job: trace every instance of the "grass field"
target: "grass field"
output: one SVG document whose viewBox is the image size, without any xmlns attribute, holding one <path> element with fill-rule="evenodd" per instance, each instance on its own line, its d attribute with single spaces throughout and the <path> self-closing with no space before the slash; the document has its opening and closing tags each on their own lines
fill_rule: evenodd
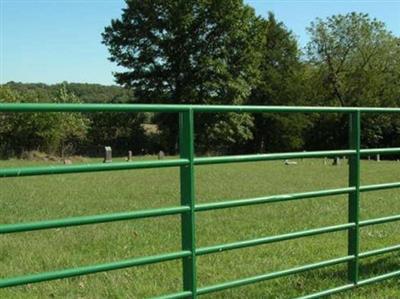
<svg viewBox="0 0 400 299">
<path fill-rule="evenodd" d="M 11 223 L 152 208 L 179 204 L 179 172 L 177 168 L 155 169 L 0 179 L 0 223 Z M 6 277 L 113 261 L 129 258 L 180 250 L 180 220 L 178 215 L 159 218 L 127 221 L 104 224 L 6 235 L 0 235 L 0 277 Z M 321 159 L 301 160 L 296 166 L 285 166 L 282 161 L 206 166 L 196 167 L 196 189 L 197 203 L 342 187 L 347 186 L 347 165 L 336 166 L 324 165 Z M 347 196 L 329 197 L 197 213 L 197 246 L 206 246 L 338 224 L 347 222 Z M 279 270 L 336 257 L 347 255 L 346 232 L 340 232 L 210 255 L 198 258 L 198 283 L 202 286 Z M 164 263 L 0 290 L 0 298 L 140 298 L 181 291 L 181 263 L 176 261 Z M 216 298 L 292 298 L 346 283 L 346 268 L 344 264 L 336 266 L 211 294 L 203 297 Z M 400 190 L 387 190 L 361 194 L 361 219 L 400 214 Z M 361 235 L 361 251 L 369 250 L 400 243 L 399 224 L 393 223 L 363 228 Z M 400 162 L 362 161 L 362 184 L 400 181 Z M 392 280 L 336 295 L 331 298 L 400 298 L 399 279 Z M 361 278 L 400 269 L 400 257 L 397 252 L 362 260 Z M 0 167 L 24 166 L 43 164 L 39 162 L 11 160 L 0 162 Z"/>
</svg>

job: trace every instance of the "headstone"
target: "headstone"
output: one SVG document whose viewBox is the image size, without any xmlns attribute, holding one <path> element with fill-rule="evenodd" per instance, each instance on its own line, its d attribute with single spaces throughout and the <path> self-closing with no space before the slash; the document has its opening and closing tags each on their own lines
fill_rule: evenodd
<svg viewBox="0 0 400 299">
<path fill-rule="evenodd" d="M 128 162 L 132 161 L 132 151 L 128 151 L 128 156 L 127 160 Z"/>
<path fill-rule="evenodd" d="M 292 161 L 286 160 L 284 161 L 285 165 L 296 165 L 299 164 L 295 161 Z"/>
<path fill-rule="evenodd" d="M 371 159 L 371 156 L 369 154 L 368 156 L 368 161 L 372 160 Z"/>
<path fill-rule="evenodd" d="M 67 165 L 72 164 L 72 161 L 69 159 L 64 159 L 63 162 L 66 166 Z"/>
<path fill-rule="evenodd" d="M 380 154 L 377 154 L 376 157 L 376 161 L 379 162 L 380 162 Z"/>
<path fill-rule="evenodd" d="M 324 161 L 324 165 L 327 165 L 328 160 L 325 156 Z"/>
<path fill-rule="evenodd" d="M 165 153 L 163 151 L 159 151 L 158 155 L 158 159 L 160 160 L 165 158 Z"/>
<path fill-rule="evenodd" d="M 105 149 L 105 154 L 103 163 L 111 163 L 112 161 L 112 148 L 110 146 L 106 146 Z"/>
<path fill-rule="evenodd" d="M 337 166 L 341 164 L 340 158 L 339 157 L 335 157 L 333 160 L 333 161 L 332 165 Z"/>
</svg>

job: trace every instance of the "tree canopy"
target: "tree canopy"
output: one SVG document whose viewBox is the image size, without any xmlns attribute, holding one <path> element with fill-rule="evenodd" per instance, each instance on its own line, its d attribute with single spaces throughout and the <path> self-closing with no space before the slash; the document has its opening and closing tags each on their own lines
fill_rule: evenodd
<svg viewBox="0 0 400 299">
<path fill-rule="evenodd" d="M 300 47 L 294 34 L 270 12 L 266 18 L 256 15 L 253 9 L 241 0 L 214 1 L 210 0 L 126 0 L 126 5 L 120 17 L 111 21 L 102 34 L 103 42 L 109 50 L 111 60 L 121 68 L 115 75 L 116 82 L 123 87 L 91 84 L 26 84 L 11 82 L 0 86 L 0 101 L 138 103 L 284 105 L 349 106 L 400 106 L 400 38 L 388 30 L 383 22 L 361 13 L 338 14 L 324 19 L 316 19 L 308 28 L 310 39 L 305 48 Z M 91 153 L 99 153 L 104 145 L 112 145 L 116 152 L 126 153 L 128 149 L 138 153 L 164 151 L 175 155 L 177 148 L 178 122 L 177 115 L 160 114 L 97 113 L 88 115 L 48 114 L 34 113 L 23 117 L 13 114 L 0 114 L 0 153 L 17 153 L 27 149 L 38 149 L 62 154 L 70 148 L 76 152 L 80 147 Z M 196 151 L 203 153 L 214 151 L 220 153 L 271 152 L 294 150 L 346 148 L 348 140 L 348 120 L 346 116 L 333 114 L 327 115 L 219 113 L 211 114 L 196 115 Z M 394 115 L 368 115 L 362 119 L 362 142 L 364 147 L 399 146 L 400 118 Z"/>
</svg>

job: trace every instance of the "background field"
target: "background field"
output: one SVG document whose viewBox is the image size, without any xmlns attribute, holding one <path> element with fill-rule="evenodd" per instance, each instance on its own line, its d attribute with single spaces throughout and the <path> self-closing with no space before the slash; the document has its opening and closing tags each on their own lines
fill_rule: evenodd
<svg viewBox="0 0 400 299">
<path fill-rule="evenodd" d="M 179 204 L 179 173 L 178 168 L 95 173 L 0 179 L 0 223 L 8 223 L 152 208 Z M 128 221 L 0 236 L 0 277 L 7 277 L 92 264 L 180 250 L 180 226 L 179 215 L 160 218 Z M 295 166 L 285 166 L 281 161 L 196 167 L 196 188 L 197 202 L 207 202 L 347 186 L 347 165 L 336 166 L 324 165 L 321 159 L 302 160 Z M 347 221 L 347 196 L 330 197 L 197 213 L 197 247 L 230 242 L 343 223 Z M 198 257 L 199 286 L 270 272 L 346 255 L 346 232 L 341 232 Z M 0 298 L 141 298 L 179 291 L 181 287 L 181 264 L 177 261 L 74 278 L 0 290 Z M 291 298 L 346 283 L 346 269 L 345 264 L 212 294 L 204 297 L 215 298 Z M 396 190 L 361 193 L 361 219 L 400 214 L 400 193 Z M 369 250 L 400 243 L 399 224 L 395 223 L 362 228 L 361 251 Z M 400 181 L 400 162 L 386 162 L 362 161 L 362 184 Z M 393 280 L 333 296 L 337 298 L 395 298 L 400 296 L 398 280 Z M 377 257 L 362 260 L 362 278 L 399 269 L 400 257 L 397 252 Z M 9 160 L 0 162 L 0 167 L 38 165 L 44 162 Z"/>
</svg>

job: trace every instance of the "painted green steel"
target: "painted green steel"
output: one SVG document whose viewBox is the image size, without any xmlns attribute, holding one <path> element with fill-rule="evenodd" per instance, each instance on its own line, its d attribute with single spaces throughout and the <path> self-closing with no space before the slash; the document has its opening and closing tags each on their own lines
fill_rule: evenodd
<svg viewBox="0 0 400 299">
<path fill-rule="evenodd" d="M 334 288 L 316 293 L 296 298 L 299 299 L 308 299 L 321 298 L 348 290 L 378 282 L 400 276 L 400 271 L 395 271 L 390 273 L 389 273 L 371 278 L 362 280 L 359 280 L 357 284 L 349 284 Z"/>
<path fill-rule="evenodd" d="M 400 276 L 400 270 L 396 270 L 398 271 L 395 271 L 381 275 L 373 277 L 359 281 L 358 285 L 361 286 L 367 285 L 373 283 L 379 282 L 385 280 L 393 278 Z"/>
<path fill-rule="evenodd" d="M 359 261 L 358 257 L 359 251 L 359 229 L 360 191 L 360 141 L 361 143 L 360 130 L 361 123 L 360 116 L 360 112 L 358 111 L 350 114 L 349 127 L 349 147 L 357 152 L 354 155 L 350 156 L 349 163 L 349 186 L 356 188 L 353 192 L 349 193 L 348 204 L 348 221 L 356 225 L 348 230 L 348 255 L 356 256 L 354 257 L 356 258 L 348 262 L 348 280 L 354 284 L 357 284 L 359 273 Z"/>
<path fill-rule="evenodd" d="M 153 217 L 169 216 L 170 215 L 180 214 L 191 210 L 189 206 L 179 206 L 177 207 L 168 207 L 155 209 L 151 209 L 138 211 L 126 212 L 107 214 L 65 218 L 52 220 L 23 223 L 0 225 L 0 234 L 5 234 L 38 230 L 51 229 L 65 227 L 77 226 L 104 223 L 109 222 L 122 221 L 134 219 Z"/>
<path fill-rule="evenodd" d="M 380 255 L 394 252 L 400 250 L 400 245 L 396 245 L 394 246 L 393 246 L 377 249 L 364 252 L 360 253 L 359 256 L 361 258 L 366 258 L 378 255 Z"/>
<path fill-rule="evenodd" d="M 212 105 L 168 104 L 95 104 L 80 103 L 74 104 L 50 103 L 0 103 L 0 112 L 164 112 L 168 113 L 190 111 L 204 113 L 240 112 L 259 113 L 265 113 L 269 112 L 280 113 L 351 113 L 355 112 L 370 113 L 400 113 L 400 108 L 361 107 L 326 107 L 304 106 L 279 106 L 235 105 Z"/>
<path fill-rule="evenodd" d="M 240 199 L 228 201 L 200 204 L 196 205 L 195 210 L 199 212 L 204 211 L 237 207 L 270 203 L 303 199 L 332 196 L 337 195 L 348 194 L 356 189 L 353 187 L 348 187 L 344 188 L 332 189 L 317 191 L 307 192 L 287 194 L 269 196 L 265 197 L 261 197 L 245 199 Z"/>
<path fill-rule="evenodd" d="M 200 248 L 196 250 L 196 255 L 200 256 L 201 255 L 217 253 L 224 251 L 243 248 L 254 246 L 284 241 L 294 239 L 311 236 L 341 231 L 347 230 L 355 227 L 355 223 L 347 223 L 338 225 L 306 230 L 296 232 L 273 236 L 255 239 L 224 244 L 206 247 Z"/>
<path fill-rule="evenodd" d="M 196 240 L 195 235 L 196 231 L 195 224 L 195 209 L 194 168 L 194 115 L 192 110 L 179 113 L 179 146 L 181 159 L 185 159 L 189 160 L 189 164 L 181 166 L 180 171 L 180 182 L 181 204 L 190 207 L 189 211 L 182 214 L 181 219 L 182 241 L 182 250 L 189 250 L 191 255 L 183 259 L 182 265 L 183 279 L 183 285 L 184 291 L 190 291 L 192 294 L 191 298 L 196 298 L 197 294 L 196 255 Z"/>
<path fill-rule="evenodd" d="M 20 103 L 15 104 L 1 103 L 0 112 L 154 112 L 179 113 L 179 145 L 180 157 L 176 159 L 157 161 L 143 161 L 116 163 L 98 163 L 79 165 L 52 166 L 0 169 L 0 177 L 12 177 L 137 169 L 169 167 L 180 167 L 180 190 L 181 206 L 98 215 L 74 217 L 26 223 L 6 224 L 0 225 L 0 234 L 5 234 L 102 223 L 172 215 L 181 215 L 181 229 L 182 251 L 144 257 L 103 264 L 75 268 L 11 278 L 0 279 L 0 288 L 71 277 L 179 259 L 182 259 L 182 270 L 183 290 L 173 294 L 165 295 L 158 298 L 195 298 L 196 296 L 321 268 L 348 262 L 348 284 L 309 295 L 301 298 L 318 298 L 360 286 L 400 276 L 400 270 L 362 280 L 358 276 L 360 258 L 367 258 L 400 250 L 400 244 L 359 253 L 359 232 L 361 227 L 386 223 L 400 220 L 400 215 L 396 215 L 373 219 L 360 220 L 359 212 L 360 204 L 360 193 L 400 187 L 400 182 L 360 186 L 360 157 L 375 154 L 400 154 L 400 148 L 382 148 L 360 149 L 361 113 L 400 113 L 400 108 L 344 107 L 299 107 L 277 106 L 232 106 L 220 105 L 214 106 L 190 105 L 116 104 L 44 104 Z M 344 113 L 350 116 L 349 148 L 340 150 L 263 154 L 209 157 L 194 157 L 194 113 L 224 113 L 222 112 L 270 113 Z M 286 159 L 331 157 L 344 156 L 349 157 L 349 185 L 342 188 L 242 199 L 196 204 L 195 195 L 195 166 L 229 163 L 266 161 Z M 196 213 L 212 210 L 329 196 L 349 195 L 348 223 L 243 241 L 205 247 L 196 248 Z M 348 256 L 285 270 L 198 288 L 197 279 L 196 256 L 218 253 L 222 251 L 248 247 L 340 231 L 348 231 Z"/>
<path fill-rule="evenodd" d="M 346 156 L 355 154 L 355 150 L 339 150 L 335 151 L 319 151 L 283 153 L 264 154 L 248 155 L 241 155 L 209 157 L 195 158 L 195 165 L 203 165 L 225 163 L 252 162 L 261 161 L 281 160 L 284 159 L 307 158 L 325 157 Z"/>
<path fill-rule="evenodd" d="M 390 216 L 379 218 L 371 219 L 360 221 L 360 225 L 361 227 L 373 225 L 382 224 L 396 221 L 400 221 L 400 215 L 392 215 L 394 216 Z"/>
<path fill-rule="evenodd" d="M 162 262 L 174 260 L 187 257 L 191 255 L 191 251 L 181 251 L 178 252 L 146 257 L 130 259 L 116 262 L 80 267 L 56 271 L 11 278 L 0 279 L 0 288 L 34 283 L 59 279 L 79 276 L 96 273 L 127 268 L 137 266 L 145 265 Z"/>
<path fill-rule="evenodd" d="M 198 289 L 198 294 L 202 295 L 213 292 L 221 291 L 225 289 L 242 286 L 263 281 L 287 276 L 321 268 L 335 265 L 346 262 L 355 258 L 350 256 L 349 256 L 333 259 L 311 264 L 306 265 L 289 269 L 256 276 L 237 280 L 223 283 L 215 285 L 204 287 Z"/>
<path fill-rule="evenodd" d="M 360 189 L 361 192 L 375 191 L 382 190 L 397 188 L 399 188 L 400 186 L 400 182 L 393 182 L 395 183 L 391 183 L 379 184 L 369 185 L 361 186 Z"/>
<path fill-rule="evenodd" d="M 397 148 L 387 148 L 381 149 L 383 148 L 364 149 L 361 150 L 361 155 L 376 154 L 391 154 L 400 153 L 400 148 L 396 147 Z"/>
<path fill-rule="evenodd" d="M 182 292 L 171 294 L 155 297 L 151 298 L 154 299 L 171 299 L 186 298 L 190 298 L 192 295 L 192 293 L 188 291 L 182 291 Z"/>
<path fill-rule="evenodd" d="M 308 295 L 299 297 L 296 299 L 309 299 L 320 298 L 324 297 L 338 293 L 348 290 L 352 289 L 356 286 L 353 284 L 348 284 L 341 286 L 326 290 Z"/>
<path fill-rule="evenodd" d="M 96 163 L 73 165 L 48 166 L 36 167 L 10 168 L 0 169 L 0 177 L 9 177 L 30 176 L 43 175 L 66 174 L 71 173 L 94 172 L 124 170 L 167 167 L 174 167 L 186 165 L 190 162 L 186 159 L 170 159 L 172 160 L 152 161 L 119 162 L 115 163 Z"/>
</svg>

